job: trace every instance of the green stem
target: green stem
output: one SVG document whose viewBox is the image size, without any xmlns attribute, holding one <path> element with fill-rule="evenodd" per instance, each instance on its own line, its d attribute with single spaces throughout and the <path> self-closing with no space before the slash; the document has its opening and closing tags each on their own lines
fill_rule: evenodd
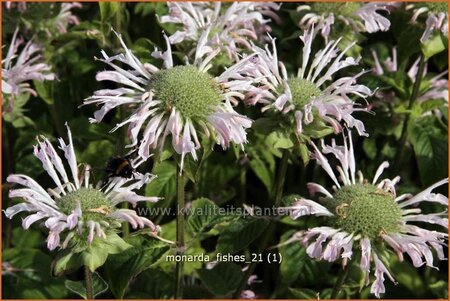
<svg viewBox="0 0 450 301">
<path fill-rule="evenodd" d="M 2 141 L 3 167 L 6 172 L 6 177 L 3 174 L 3 178 L 5 178 L 9 175 L 13 173 L 13 152 L 12 148 L 11 137 L 8 123 L 4 122 L 2 130 Z M 6 235 L 5 239 L 4 248 L 10 248 L 12 245 L 12 222 L 10 219 L 6 219 Z M 11 205 L 11 201 L 7 194 L 7 185 L 3 184 L 2 192 L 3 200 L 5 200 L 5 208 L 7 208 Z"/>
<path fill-rule="evenodd" d="M 86 296 L 88 300 L 92 300 L 94 299 L 93 288 L 93 275 L 88 266 L 85 266 L 84 268 L 85 278 Z"/>
<path fill-rule="evenodd" d="M 331 294 L 330 299 L 336 299 L 338 295 L 342 288 L 342 287 L 346 280 L 347 279 L 350 268 L 353 261 L 354 260 L 349 260 L 347 263 L 347 265 L 339 271 L 338 277 L 337 281 L 334 286 Z"/>
<path fill-rule="evenodd" d="M 275 194 L 275 198 L 274 204 L 275 206 L 279 206 L 282 198 L 283 193 L 283 189 L 286 175 L 288 163 L 288 161 L 290 153 L 288 149 L 284 149 L 282 155 L 281 163 L 280 166 L 275 183 L 275 189 L 274 187 Z"/>
<path fill-rule="evenodd" d="M 240 205 L 245 204 L 246 200 L 246 182 L 247 167 L 245 166 L 241 166 L 240 171 L 240 199 L 238 200 L 238 204 Z"/>
<path fill-rule="evenodd" d="M 177 249 L 177 255 L 181 255 L 184 251 L 185 246 L 184 235 L 184 226 L 185 220 L 184 211 L 185 205 L 184 176 L 182 168 L 178 168 L 177 171 L 177 217 L 176 221 Z M 183 271 L 183 261 L 177 261 L 176 266 L 176 281 L 175 288 L 176 286 L 175 299 L 182 299 L 183 289 L 182 285 Z"/>
<path fill-rule="evenodd" d="M 420 86 L 422 81 L 424 70 L 426 63 L 425 58 L 423 54 L 420 55 L 419 65 L 411 96 L 409 100 L 408 107 L 408 112 L 405 118 L 403 125 L 399 143 L 399 147 L 396 154 L 395 161 L 394 159 L 393 173 L 397 174 L 400 167 L 407 138 L 408 128 L 411 113 L 410 112 L 416 99 L 417 99 L 420 90 Z"/>
<path fill-rule="evenodd" d="M 274 187 L 274 206 L 279 206 L 281 202 L 283 193 L 283 189 L 287 170 L 288 162 L 289 157 L 290 153 L 288 149 L 284 149 L 283 152 L 281 161 Z M 271 220 L 269 224 L 265 233 L 261 239 L 256 251 L 257 254 L 260 254 L 266 249 L 269 242 L 275 232 L 276 226 L 276 221 Z M 242 291 L 244 290 L 247 285 L 248 280 L 253 273 L 256 267 L 257 262 L 252 261 L 248 267 L 237 289 L 233 295 L 233 299 L 239 299 Z"/>
</svg>

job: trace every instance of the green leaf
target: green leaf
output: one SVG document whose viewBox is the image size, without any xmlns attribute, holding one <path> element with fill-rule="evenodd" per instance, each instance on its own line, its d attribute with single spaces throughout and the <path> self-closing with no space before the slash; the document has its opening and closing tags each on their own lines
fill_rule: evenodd
<svg viewBox="0 0 450 301">
<path fill-rule="evenodd" d="M 279 247 L 279 251 L 283 259 L 280 265 L 280 280 L 281 284 L 288 286 L 294 282 L 299 276 L 305 263 L 305 260 L 307 256 L 305 249 L 299 242 L 293 242 Z M 295 233 L 294 229 L 285 233 L 281 236 L 280 243 L 281 244 L 288 240 Z"/>
<path fill-rule="evenodd" d="M 206 198 L 201 198 L 192 202 L 192 206 L 190 209 L 191 214 L 188 218 L 187 222 L 190 229 L 196 234 L 203 233 L 208 231 L 214 227 L 217 223 L 221 221 L 220 215 L 218 213 L 219 207 L 214 204 L 213 202 Z"/>
<path fill-rule="evenodd" d="M 38 249 L 26 248 L 10 248 L 3 250 L 2 257 L 2 297 L 6 299 L 63 299 L 68 297 L 67 291 L 64 287 L 64 280 L 52 277 L 50 272 L 51 262 L 51 257 Z"/>
<path fill-rule="evenodd" d="M 290 297 L 294 299 L 318 299 L 318 293 L 315 291 L 310 289 L 304 288 L 289 288 Z"/>
<path fill-rule="evenodd" d="M 291 148 L 295 145 L 294 144 L 290 138 L 280 132 L 272 132 L 267 138 L 267 140 L 268 144 L 273 146 L 274 148 L 287 149 Z"/>
<path fill-rule="evenodd" d="M 87 299 L 87 295 L 86 291 L 85 282 L 83 281 L 78 281 L 66 280 L 65 282 L 65 286 L 66 288 L 82 297 L 82 298 Z M 108 290 L 108 286 L 106 282 L 102 279 L 98 273 L 93 273 L 92 277 L 93 283 L 93 293 L 94 297 L 95 297 L 107 291 Z"/>
<path fill-rule="evenodd" d="M 52 266 L 52 271 L 53 275 L 57 276 L 61 276 L 67 273 L 74 271 L 83 265 L 82 258 L 80 253 L 74 253 L 69 250 L 62 252 L 58 254 L 57 258 L 53 261 Z"/>
<path fill-rule="evenodd" d="M 263 160 L 267 158 L 260 158 L 260 150 L 253 148 L 248 148 L 249 156 L 249 164 L 251 169 L 263 183 L 269 192 L 273 187 L 273 182 L 275 174 L 275 165 L 272 157 L 272 161 Z"/>
<path fill-rule="evenodd" d="M 145 191 L 146 195 L 158 196 L 162 196 L 166 200 L 170 201 L 175 197 L 176 193 L 176 178 L 177 170 L 176 166 L 172 163 L 167 161 L 162 162 L 155 165 L 152 172 L 153 174 L 157 175 L 157 178 L 150 182 L 146 187 Z"/>
<path fill-rule="evenodd" d="M 410 123 L 409 132 L 410 139 L 412 144 L 418 165 L 421 181 L 424 186 L 427 186 L 443 178 L 447 177 L 448 155 L 448 136 L 447 138 L 448 129 L 441 124 L 435 116 L 429 116 L 416 120 L 414 120 Z"/>
<path fill-rule="evenodd" d="M 131 280 L 145 270 L 151 267 L 169 250 L 168 246 L 155 239 L 145 239 L 141 236 L 131 237 L 129 242 L 133 245 L 133 247 L 122 253 L 112 256 L 105 267 L 107 271 L 106 278 L 112 292 L 117 299 L 122 299 L 129 285 Z"/>
<path fill-rule="evenodd" d="M 33 83 L 39 96 L 49 105 L 53 105 L 54 101 L 53 90 L 54 85 L 52 81 L 42 81 L 34 80 Z"/>
<path fill-rule="evenodd" d="M 231 263 L 227 263 L 223 262 L 218 264 L 211 270 L 207 269 L 202 269 L 197 271 L 198 275 L 209 291 L 216 295 L 225 296 L 233 292 L 238 286 L 243 276 L 242 270 L 237 264 Z"/>
<path fill-rule="evenodd" d="M 111 18 L 116 14 L 117 14 L 120 8 L 121 3 L 117 2 L 99 2 L 100 13 L 102 22 L 103 22 Z"/>
<path fill-rule="evenodd" d="M 31 229 L 26 230 L 21 227 L 13 229 L 13 240 L 12 242 L 15 247 L 22 248 L 38 247 L 42 246 L 45 240 L 43 236 L 41 231 L 35 231 Z"/>
<path fill-rule="evenodd" d="M 93 141 L 89 143 L 82 153 L 81 153 L 79 157 L 81 162 L 85 162 L 91 164 L 95 164 L 95 168 L 104 168 L 106 163 L 106 159 L 113 156 L 116 151 L 116 147 L 111 141 L 107 140 L 96 140 L 98 141 Z"/>
<path fill-rule="evenodd" d="M 256 239 L 265 231 L 267 226 L 269 222 L 263 219 L 256 219 L 244 218 L 240 217 L 235 220 L 231 221 L 229 225 L 228 225 L 222 230 L 217 243 L 216 252 L 227 253 L 235 253 L 241 250 L 247 246 Z"/>
<path fill-rule="evenodd" d="M 302 160 L 304 166 L 307 166 L 310 160 L 309 151 L 307 146 L 306 143 L 300 142 L 299 144 L 298 151 Z"/>
</svg>

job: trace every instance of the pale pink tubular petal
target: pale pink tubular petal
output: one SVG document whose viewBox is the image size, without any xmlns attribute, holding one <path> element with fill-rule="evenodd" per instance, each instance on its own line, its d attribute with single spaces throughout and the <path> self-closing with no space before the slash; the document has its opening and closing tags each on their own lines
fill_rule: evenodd
<svg viewBox="0 0 450 301">
<path fill-rule="evenodd" d="M 389 277 L 392 282 L 396 283 L 394 279 L 389 272 L 383 263 L 378 257 L 375 252 L 374 254 L 373 252 L 373 257 L 375 265 L 375 275 L 376 279 L 373 283 L 370 291 L 378 298 L 380 298 L 380 294 L 381 294 L 385 293 L 384 278 L 384 274 L 385 274 Z"/>
<path fill-rule="evenodd" d="M 60 180 L 58 175 L 45 150 L 45 147 L 42 142 L 38 141 L 38 145 L 34 145 L 34 155 L 40 160 L 45 171 L 47 172 L 54 182 L 56 184 L 63 194 L 65 194 L 65 191 Z"/>
<path fill-rule="evenodd" d="M 327 245 L 323 253 L 323 259 L 330 262 L 333 262 L 337 260 L 341 257 L 349 258 L 352 254 L 352 250 L 351 252 L 353 241 L 352 236 L 345 232 L 339 232 L 333 235 L 331 239 Z M 345 253 L 340 254 L 343 249 Z"/>
<path fill-rule="evenodd" d="M 333 198 L 332 194 L 322 186 L 320 184 L 314 183 L 307 183 L 307 187 L 310 195 L 313 196 L 318 192 L 321 193 L 330 198 Z"/>
<path fill-rule="evenodd" d="M 66 224 L 62 222 L 58 222 L 60 223 L 57 223 L 50 229 L 49 234 L 47 240 L 47 246 L 49 250 L 53 250 L 60 245 L 60 233 L 66 228 Z"/>
<path fill-rule="evenodd" d="M 48 194 L 36 181 L 29 177 L 25 175 L 19 174 L 12 174 L 14 175 L 9 175 L 7 178 L 7 182 L 12 183 L 16 183 L 24 186 L 29 188 L 35 192 L 39 194 L 46 199 L 46 203 L 47 203 L 52 206 L 56 204 L 54 201 Z"/>
<path fill-rule="evenodd" d="M 291 206 L 282 208 L 291 212 L 290 213 L 292 219 L 296 219 L 300 217 L 308 215 L 327 216 L 332 216 L 334 215 L 323 206 L 311 200 L 305 199 L 296 199 L 294 203 Z"/>
<path fill-rule="evenodd" d="M 139 202 L 150 202 L 154 203 L 159 201 L 162 198 L 156 197 L 151 197 L 141 196 L 131 191 L 122 191 L 124 192 L 120 192 L 114 196 L 111 200 L 111 201 L 114 205 L 119 203 L 122 202 L 129 202 L 134 207 L 136 207 L 138 201 Z"/>
<path fill-rule="evenodd" d="M 28 229 L 33 223 L 46 217 L 46 216 L 41 213 L 42 212 L 37 212 L 37 213 L 27 216 L 22 222 L 22 226 L 24 229 Z"/>
<path fill-rule="evenodd" d="M 369 285 L 370 262 L 372 257 L 371 256 L 371 251 L 372 253 L 370 241 L 368 238 L 363 238 L 360 243 L 361 249 L 361 258 L 360 267 L 363 272 L 365 276 L 365 285 Z"/>
<path fill-rule="evenodd" d="M 328 161 L 322 154 L 317 147 L 312 141 L 311 144 L 313 147 L 315 151 L 314 153 L 316 157 L 316 159 L 319 165 L 323 166 L 322 167 L 327 173 L 334 182 L 336 185 L 336 186 L 340 188 L 341 187 Z"/>
<path fill-rule="evenodd" d="M 72 136 L 69 126 L 66 124 L 69 142 L 67 146 L 62 138 L 59 139 L 60 144 L 60 148 L 64 151 L 65 157 L 67 160 L 69 164 L 76 189 L 80 189 L 80 184 L 79 179 L 77 162 L 75 153 L 73 145 Z"/>
<path fill-rule="evenodd" d="M 390 28 L 390 23 L 389 19 L 388 19 L 377 12 L 379 10 L 383 10 L 389 12 L 386 4 L 382 3 L 372 2 L 373 3 L 368 3 L 361 7 L 356 13 L 365 23 L 365 27 L 368 33 L 373 33 L 379 31 L 386 31 Z"/>
<path fill-rule="evenodd" d="M 436 28 L 436 23 L 437 25 L 438 20 L 434 14 L 429 14 L 427 19 L 426 22 L 426 27 L 424 32 L 421 38 L 420 39 L 421 42 L 424 43 L 428 40 L 431 35 L 432 31 Z"/>
<path fill-rule="evenodd" d="M 446 212 L 443 213 L 437 214 L 427 214 L 411 215 L 405 216 L 404 215 L 403 220 L 407 222 L 411 221 L 420 222 L 424 222 L 432 224 L 437 224 L 444 227 L 448 228 L 448 218 L 443 218 L 439 216 L 447 216 Z"/>
<path fill-rule="evenodd" d="M 88 228 L 89 233 L 87 239 L 87 240 L 90 245 L 93 241 L 95 232 L 96 224 L 94 221 L 90 220 L 86 222 L 86 224 Z"/>
<path fill-rule="evenodd" d="M 389 162 L 385 161 L 377 168 L 375 175 L 372 182 L 373 185 L 376 185 L 378 179 L 383 172 L 384 169 L 389 167 Z"/>
<path fill-rule="evenodd" d="M 70 230 L 76 227 L 78 223 L 78 219 L 81 218 L 82 214 L 80 201 L 78 201 L 76 205 L 76 207 L 72 212 L 67 218 L 67 223 L 69 231 Z"/>
<path fill-rule="evenodd" d="M 28 204 L 26 203 L 20 203 L 10 207 L 5 210 L 4 211 L 7 218 L 11 219 L 15 215 L 18 213 L 25 211 L 29 211 L 33 208 Z"/>
<path fill-rule="evenodd" d="M 424 201 L 435 202 L 443 205 L 447 205 L 448 207 L 448 198 L 440 194 L 435 194 L 431 193 L 431 191 L 438 187 L 448 183 L 448 178 L 447 178 L 437 182 L 408 200 L 399 204 L 400 208 L 401 208 L 415 204 Z"/>
</svg>

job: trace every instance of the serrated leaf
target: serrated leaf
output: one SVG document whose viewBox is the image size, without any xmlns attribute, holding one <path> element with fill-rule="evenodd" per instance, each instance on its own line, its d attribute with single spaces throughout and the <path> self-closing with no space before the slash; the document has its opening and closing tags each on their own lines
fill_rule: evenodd
<svg viewBox="0 0 450 301">
<path fill-rule="evenodd" d="M 421 119 L 413 120 L 410 124 L 409 133 L 418 165 L 421 181 L 424 186 L 427 186 L 447 176 L 448 157 L 448 147 L 447 143 L 448 139 L 447 135 L 448 129 L 444 128 L 435 116 L 428 116 Z"/>
<path fill-rule="evenodd" d="M 194 234 L 198 234 L 206 232 L 213 228 L 217 223 L 221 221 L 221 217 L 218 213 L 219 207 L 210 200 L 206 198 L 201 198 L 192 202 L 192 206 L 190 209 L 191 214 L 188 218 L 187 222 L 189 227 L 193 232 Z"/>
<path fill-rule="evenodd" d="M 209 291 L 216 295 L 225 296 L 233 292 L 238 286 L 243 276 L 243 272 L 239 266 L 233 263 L 227 263 L 223 262 L 218 264 L 212 269 L 202 269 L 197 271 L 198 275 Z"/>
<path fill-rule="evenodd" d="M 167 161 L 165 161 L 155 164 L 152 173 L 158 176 L 146 186 L 145 191 L 146 195 L 160 196 L 169 201 L 175 197 L 176 193 L 177 170 L 176 166 L 172 163 Z"/>
<path fill-rule="evenodd" d="M 289 292 L 292 298 L 297 299 L 318 299 L 318 293 L 315 291 L 310 289 L 304 288 L 289 288 Z"/>
<path fill-rule="evenodd" d="M 117 299 L 122 299 L 132 279 L 145 270 L 153 266 L 169 249 L 170 247 L 156 240 L 148 240 L 141 237 L 132 237 L 130 241 L 134 246 L 126 251 L 112 256 L 106 265 L 107 274 L 106 279 L 110 286 L 112 292 Z M 120 278 L 116 276 L 120 274 Z"/>
<path fill-rule="evenodd" d="M 231 221 L 227 227 L 223 229 L 219 237 L 216 249 L 216 252 L 227 253 L 235 253 L 241 250 L 247 246 L 256 239 L 265 231 L 269 221 L 261 219 L 256 219 L 244 218 L 240 217 L 235 220 Z"/>
<path fill-rule="evenodd" d="M 252 148 L 249 148 L 249 164 L 251 169 L 263 183 L 269 192 L 273 187 L 273 181 L 275 174 L 275 168 L 274 164 L 270 164 L 270 162 L 267 162 L 261 158 L 256 150 Z"/>
<path fill-rule="evenodd" d="M 284 260 L 280 263 L 280 269 L 281 283 L 288 286 L 296 280 L 300 274 L 305 263 L 305 259 L 307 255 L 304 247 L 302 247 L 299 242 L 294 242 L 289 244 L 281 246 L 279 249 L 280 254 Z M 290 238 L 291 238 L 295 231 L 288 231 L 281 236 L 280 243 L 281 244 Z"/>
</svg>

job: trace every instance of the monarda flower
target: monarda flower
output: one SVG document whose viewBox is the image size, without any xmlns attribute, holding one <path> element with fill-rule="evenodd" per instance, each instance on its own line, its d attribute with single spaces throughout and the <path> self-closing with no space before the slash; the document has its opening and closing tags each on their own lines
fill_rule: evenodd
<svg viewBox="0 0 450 301">
<path fill-rule="evenodd" d="M 428 40 L 435 31 L 439 31 L 446 36 L 448 36 L 448 2 L 429 2 L 411 3 L 406 6 L 406 9 L 410 9 L 414 12 L 411 21 L 415 24 L 418 20 L 419 16 L 425 13 L 427 16 L 425 22 L 425 30 L 422 35 L 420 40 L 423 44 Z"/>
<path fill-rule="evenodd" d="M 270 2 L 234 2 L 230 4 L 218 2 L 213 3 L 205 2 L 168 2 L 170 15 L 160 16 L 160 23 L 173 23 L 183 25 L 182 29 L 178 30 L 168 38 L 172 44 L 177 44 L 184 41 L 189 41 L 195 43 L 203 34 L 207 30 L 209 30 L 207 46 L 215 48 L 220 47 L 225 51 L 230 59 L 238 59 L 238 55 L 242 50 L 251 48 L 249 41 L 255 41 L 271 30 L 270 26 L 266 25 L 271 21 L 264 16 L 270 17 L 279 22 L 279 18 L 274 11 L 278 10 L 280 5 Z"/>
<path fill-rule="evenodd" d="M 16 29 L 11 41 L 6 57 L 2 60 L 2 93 L 4 101 L 4 113 L 10 112 L 14 105 L 15 100 L 22 95 L 27 94 L 38 95 L 31 87 L 29 82 L 33 80 L 41 81 L 48 80 L 54 80 L 55 76 L 51 71 L 50 66 L 42 62 L 40 53 L 41 49 L 40 46 L 32 41 L 28 41 L 19 53 L 19 48 L 24 41 L 18 35 L 18 29 Z"/>
<path fill-rule="evenodd" d="M 107 238 L 115 233 L 121 222 L 127 222 L 134 228 L 141 228 L 148 227 L 152 232 L 157 232 L 159 228 L 146 218 L 137 215 L 134 210 L 115 207 L 122 202 L 128 202 L 135 206 L 138 201 L 155 202 L 160 198 L 136 195 L 135 191 L 153 179 L 153 175 L 135 172 L 132 179 L 122 178 L 112 178 L 103 188 L 97 188 L 90 184 L 90 173 L 89 166 L 77 163 L 70 130 L 68 127 L 68 144 L 63 139 L 59 138 L 59 148 L 63 151 L 69 167 L 69 173 L 65 167 L 63 161 L 47 138 L 43 137 L 34 148 L 34 154 L 42 163 L 44 169 L 52 179 L 56 186 L 46 190 L 31 177 L 21 174 L 15 174 L 7 176 L 7 183 L 23 185 L 23 188 L 10 189 L 9 198 L 20 198 L 24 201 L 5 209 L 6 217 L 11 218 L 22 211 L 31 213 L 23 219 L 22 226 L 26 230 L 35 222 L 45 220 L 44 226 L 49 229 L 47 244 L 48 249 L 53 250 L 57 248 L 88 246 L 96 242 L 112 244 Z M 81 170 L 80 166 L 85 166 Z"/>
<path fill-rule="evenodd" d="M 342 263 L 345 267 L 351 257 L 360 258 L 359 266 L 365 275 L 365 285 L 370 283 L 369 274 L 373 266 L 375 279 L 370 291 L 378 297 L 385 292 L 384 281 L 385 276 L 395 283 L 394 279 L 388 269 L 387 260 L 392 250 L 402 262 L 406 253 L 410 258 L 415 268 L 425 264 L 433 268 L 433 249 L 440 261 L 446 258 L 443 249 L 444 242 L 448 237 L 448 220 L 446 211 L 439 213 L 423 213 L 418 205 L 423 202 L 430 202 L 448 206 L 448 198 L 441 194 L 431 192 L 435 189 L 448 183 L 448 179 L 443 179 L 414 196 L 410 194 L 397 195 L 395 186 L 400 181 L 400 177 L 379 180 L 383 170 L 389 166 L 389 162 L 383 162 L 378 168 L 372 181 L 365 179 L 360 171 L 356 172 L 355 161 L 351 136 L 349 133 L 348 142 L 344 139 L 344 146 L 338 146 L 333 139 L 331 146 L 322 144 L 322 152 L 314 145 L 314 154 L 317 161 L 327 173 L 334 183 L 333 190 L 329 190 L 316 183 L 307 183 L 310 195 L 321 194 L 318 202 L 303 198 L 297 199 L 288 209 L 293 219 L 308 215 L 324 216 L 323 225 L 296 233 L 289 241 L 299 241 L 305 245 L 307 254 L 312 258 L 334 262 L 342 259 Z M 335 174 L 325 155 L 332 154 L 340 163 Z M 431 230 L 421 227 L 425 224 L 430 224 L 441 228 L 438 230 Z"/>
<path fill-rule="evenodd" d="M 364 32 L 373 33 L 379 31 L 387 31 L 390 26 L 390 21 L 380 13 L 383 12 L 388 13 L 394 4 L 389 2 L 385 3 L 377 2 L 372 2 L 365 4 L 361 2 L 314 2 L 298 6 L 296 11 L 304 13 L 298 25 L 304 29 L 310 29 L 313 25 L 316 29 L 321 31 L 321 35 L 327 40 L 331 32 L 334 22 L 342 22 L 346 27 L 350 26 L 356 32 Z"/>
<path fill-rule="evenodd" d="M 353 112 L 366 110 L 360 107 L 352 100 L 351 96 L 363 99 L 372 94 L 370 89 L 355 82 L 364 72 L 353 75 L 339 78 L 334 74 L 349 66 L 357 66 L 359 60 L 351 57 L 345 57 L 345 53 L 355 44 L 350 44 L 343 51 L 339 51 L 338 46 L 340 40 L 327 42 L 323 49 L 313 54 L 311 46 L 315 35 L 315 30 L 306 30 L 300 38 L 304 44 L 302 52 L 302 62 L 297 75 L 288 75 L 284 64 L 278 61 L 275 39 L 272 39 L 272 52 L 267 45 L 264 50 L 256 46 L 252 47 L 257 54 L 253 60 L 253 65 L 247 64 L 241 72 L 246 73 L 256 81 L 258 85 L 250 88 L 246 98 L 246 103 L 252 105 L 260 102 L 263 106 L 262 111 L 278 112 L 283 114 L 283 119 L 287 120 L 294 125 L 294 130 L 297 136 L 304 134 L 309 129 L 317 127 L 319 123 L 325 124 L 337 133 L 342 130 L 342 125 L 338 122 L 343 121 L 349 127 L 355 127 L 360 135 L 367 135 L 363 123 L 352 116 Z"/>
<path fill-rule="evenodd" d="M 104 51 L 102 61 L 111 66 L 115 70 L 99 72 L 96 77 L 98 81 L 113 81 L 123 86 L 119 88 L 96 91 L 93 96 L 86 100 L 85 104 L 103 104 L 102 108 L 96 112 L 90 122 L 100 122 L 108 111 L 118 106 L 127 105 L 135 108 L 128 118 L 116 126 L 113 131 L 128 124 L 128 135 L 131 140 L 129 147 L 137 147 L 139 156 L 146 159 L 151 155 L 150 149 L 163 149 L 167 136 L 171 135 L 173 148 L 175 152 L 181 155 L 181 168 L 186 154 L 190 153 L 195 161 L 197 159 L 196 150 L 201 147 L 199 131 L 212 138 L 225 149 L 233 142 L 242 146 L 246 141 L 246 134 L 245 130 L 251 126 L 252 121 L 234 110 L 232 104 L 244 98 L 244 93 L 252 83 L 251 79 L 232 79 L 239 76 L 236 72 L 250 57 L 237 63 L 215 78 L 207 72 L 212 67 L 211 60 L 221 51 L 207 46 L 208 30 L 200 38 L 197 45 L 193 64 L 174 66 L 169 38 L 165 36 L 167 51 L 163 52 L 154 50 L 152 57 L 163 59 L 163 69 L 148 63 L 142 64 L 126 46 L 119 35 L 119 39 L 126 53 L 110 57 Z M 116 61 L 127 65 L 128 69 L 119 67 Z M 143 130 L 142 138 L 138 138 L 140 130 Z"/>
<path fill-rule="evenodd" d="M 77 2 L 57 3 L 16 2 L 15 2 L 6 2 L 6 9 L 8 9 L 11 16 L 14 16 L 16 10 L 28 29 L 32 30 L 34 32 L 41 30 L 46 32 L 48 36 L 54 36 L 54 29 L 61 34 L 66 33 L 69 25 L 78 25 L 79 21 L 78 17 L 72 13 L 72 9 L 82 7 L 81 3 Z"/>
</svg>

